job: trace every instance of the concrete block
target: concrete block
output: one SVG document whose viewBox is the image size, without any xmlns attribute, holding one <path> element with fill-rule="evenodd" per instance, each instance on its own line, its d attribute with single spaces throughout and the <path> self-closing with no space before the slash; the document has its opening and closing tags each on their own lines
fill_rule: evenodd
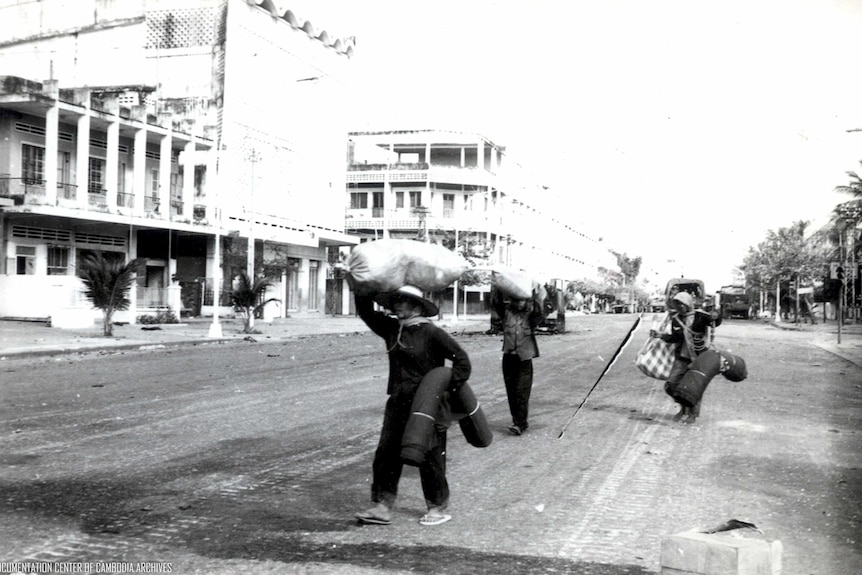
<svg viewBox="0 0 862 575">
<path fill-rule="evenodd" d="M 781 564 L 782 546 L 780 541 L 769 542 L 762 539 L 748 538 L 735 531 L 708 534 L 692 531 L 688 531 L 664 537 L 661 542 L 661 575 L 781 575 Z"/>
</svg>

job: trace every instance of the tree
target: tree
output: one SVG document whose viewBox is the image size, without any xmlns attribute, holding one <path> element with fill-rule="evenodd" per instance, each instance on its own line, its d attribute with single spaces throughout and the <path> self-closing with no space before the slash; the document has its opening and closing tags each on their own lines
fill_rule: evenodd
<svg viewBox="0 0 862 575">
<path fill-rule="evenodd" d="M 101 251 L 82 254 L 77 266 L 77 276 L 82 280 L 84 287 L 84 295 L 95 307 L 103 311 L 103 335 L 107 337 L 113 336 L 113 326 L 112 319 L 115 312 L 127 310 L 131 304 L 128 294 L 136 275 L 137 267 L 142 263 L 142 259 L 134 259 L 125 264 L 121 259 L 113 257 L 106 257 Z"/>
<path fill-rule="evenodd" d="M 619 267 L 625 279 L 625 285 L 632 285 L 639 274 L 642 261 L 640 256 L 632 258 L 625 253 L 611 252 L 615 255 Z"/>
<path fill-rule="evenodd" d="M 232 291 L 231 298 L 234 308 L 242 314 L 244 321 L 243 333 L 253 333 L 255 314 L 262 310 L 268 303 L 281 301 L 276 298 L 271 298 L 265 299 L 265 294 L 267 289 L 272 286 L 272 282 L 265 278 L 259 278 L 252 283 L 246 272 L 242 271 L 238 276 L 236 285 Z"/>
<path fill-rule="evenodd" d="M 822 255 L 812 242 L 806 241 L 805 231 L 810 222 L 798 221 L 789 227 L 768 231 L 766 239 L 755 248 L 749 248 L 749 252 L 740 268 L 744 274 L 747 286 L 768 292 L 772 289 L 785 290 L 789 288 L 789 281 L 796 279 L 807 284 L 822 275 L 823 262 Z M 776 309 L 780 311 L 780 300 L 776 305 Z"/>
<path fill-rule="evenodd" d="M 835 191 L 847 193 L 858 199 L 862 199 L 862 178 L 856 173 L 852 171 L 848 171 L 847 174 L 850 179 L 850 183 L 847 185 L 836 186 Z M 862 164 L 861 160 L 859 164 Z"/>
</svg>

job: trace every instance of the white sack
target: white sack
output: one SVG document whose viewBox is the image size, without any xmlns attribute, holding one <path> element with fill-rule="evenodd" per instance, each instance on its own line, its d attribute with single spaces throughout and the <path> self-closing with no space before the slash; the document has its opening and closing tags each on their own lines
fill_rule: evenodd
<svg viewBox="0 0 862 575">
<path fill-rule="evenodd" d="M 537 283 L 532 278 L 521 272 L 515 270 L 501 269 L 494 269 L 492 275 L 492 284 L 504 295 L 516 299 L 528 299 L 532 297 L 534 287 Z"/>
<path fill-rule="evenodd" d="M 396 239 L 386 239 L 362 243 L 355 247 L 350 254 L 345 265 L 348 282 L 352 290 L 361 295 L 373 295 L 394 290 L 406 285 L 412 285 L 428 292 L 435 292 L 444 289 L 453 283 L 468 269 L 469 265 L 462 257 L 440 245 L 412 240 Z"/>
</svg>

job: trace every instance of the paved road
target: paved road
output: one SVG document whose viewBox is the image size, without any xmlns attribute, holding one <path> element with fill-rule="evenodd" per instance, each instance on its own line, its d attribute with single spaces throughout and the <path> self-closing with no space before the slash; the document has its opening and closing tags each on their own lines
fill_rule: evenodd
<svg viewBox="0 0 862 575">
<path fill-rule="evenodd" d="M 461 336 L 474 362 L 473 385 L 496 432 L 494 445 L 482 450 L 469 447 L 456 429 L 450 435 L 449 458 L 455 520 L 433 529 L 415 523 L 423 508 L 415 469 L 407 468 L 393 527 L 358 527 L 350 516 L 367 502 L 370 465 L 384 399 L 386 367 L 380 342 L 372 334 L 334 335 L 273 342 L 241 342 L 156 350 L 9 359 L 2 364 L 4 402 L 0 409 L 0 492 L 0 560 L 133 561 L 169 562 L 178 573 L 657 573 L 661 536 L 689 529 L 711 526 L 732 517 L 756 522 L 767 539 L 784 543 L 784 575 L 854 573 L 862 557 L 857 536 L 862 489 L 859 441 L 862 400 L 860 368 L 812 345 L 810 334 L 784 331 L 751 322 L 729 322 L 719 330 L 718 342 L 747 358 L 752 378 L 738 385 L 718 378 L 708 390 L 702 420 L 690 427 L 669 420 L 674 410 L 657 383 L 642 376 L 631 366 L 642 332 L 594 392 L 560 439 L 560 431 L 594 383 L 634 316 L 599 316 L 580 319 L 569 334 L 541 337 L 530 429 L 524 437 L 508 437 L 505 398 L 499 376 L 499 338 L 480 335 Z"/>
</svg>

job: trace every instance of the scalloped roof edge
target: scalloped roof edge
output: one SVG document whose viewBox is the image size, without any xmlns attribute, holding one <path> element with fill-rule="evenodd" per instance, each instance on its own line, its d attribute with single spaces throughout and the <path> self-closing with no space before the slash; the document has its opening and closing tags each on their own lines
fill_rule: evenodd
<svg viewBox="0 0 862 575">
<path fill-rule="evenodd" d="M 355 48 L 355 37 L 340 38 L 332 39 L 329 33 L 325 29 L 316 34 L 315 28 L 310 20 L 302 21 L 289 9 L 276 5 L 281 3 L 271 0 L 245 0 L 248 4 L 256 6 L 269 12 L 273 17 L 281 19 L 295 29 L 304 31 L 310 37 L 319 41 L 326 46 L 335 50 L 349 57 L 353 55 Z"/>
</svg>

